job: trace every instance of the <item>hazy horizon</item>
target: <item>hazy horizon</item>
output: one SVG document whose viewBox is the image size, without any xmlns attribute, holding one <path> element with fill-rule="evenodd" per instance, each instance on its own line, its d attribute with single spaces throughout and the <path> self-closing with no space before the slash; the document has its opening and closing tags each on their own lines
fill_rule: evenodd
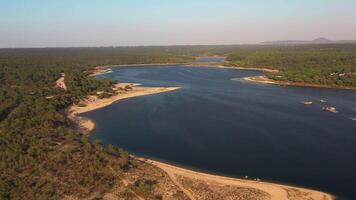
<svg viewBox="0 0 356 200">
<path fill-rule="evenodd" d="M 288 1 L 278 0 L 265 1 L 259 0 L 242 1 L 224 0 L 197 0 L 193 1 L 185 0 L 176 1 L 150 0 L 115 1 L 111 0 L 102 1 L 96 0 L 81 0 L 73 1 L 69 0 L 55 1 L 31 0 L 0 0 L 0 48 L 63 47 L 131 46 L 199 45 L 257 44 L 264 41 L 285 40 L 311 40 L 322 37 L 332 40 L 356 40 L 356 1 L 348 0 L 337 1 L 333 0 L 292 0 Z"/>
</svg>

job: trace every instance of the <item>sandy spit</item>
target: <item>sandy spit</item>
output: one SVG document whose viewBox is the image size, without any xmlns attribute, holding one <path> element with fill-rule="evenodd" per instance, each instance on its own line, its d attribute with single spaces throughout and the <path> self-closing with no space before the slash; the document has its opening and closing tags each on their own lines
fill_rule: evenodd
<svg viewBox="0 0 356 200">
<path fill-rule="evenodd" d="M 333 86 L 326 85 L 312 84 L 300 82 L 279 81 L 277 81 L 270 79 L 266 76 L 253 76 L 251 77 L 246 77 L 242 78 L 242 80 L 259 83 L 268 84 L 278 85 L 283 86 L 302 87 L 322 88 L 339 89 L 356 90 L 356 87 L 351 87 Z"/>
<path fill-rule="evenodd" d="M 108 106 L 115 102 L 119 100 L 124 99 L 140 96 L 148 95 L 171 91 L 179 89 L 181 87 L 142 87 L 138 84 L 128 83 L 120 83 L 115 85 L 115 89 L 119 93 L 115 95 L 108 98 L 99 99 L 97 96 L 89 96 L 85 99 L 80 102 L 79 104 L 70 106 L 66 111 L 68 118 L 76 123 L 78 130 L 86 133 L 91 132 L 95 128 L 95 124 L 93 120 L 80 116 L 80 114 L 91 111 Z M 125 89 L 126 85 L 130 87 L 130 89 Z M 79 106 L 84 105 L 86 106 Z"/>
</svg>

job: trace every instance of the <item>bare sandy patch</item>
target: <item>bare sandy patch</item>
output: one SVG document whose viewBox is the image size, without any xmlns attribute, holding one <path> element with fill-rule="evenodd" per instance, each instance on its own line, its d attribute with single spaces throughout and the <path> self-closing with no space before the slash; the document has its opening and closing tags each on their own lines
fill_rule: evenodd
<svg viewBox="0 0 356 200">
<path fill-rule="evenodd" d="M 168 174 L 169 177 L 192 199 L 262 199 L 278 199 L 294 200 L 298 199 L 319 200 L 334 200 L 333 196 L 329 194 L 313 190 L 291 186 L 277 184 L 259 181 L 255 181 L 244 179 L 231 178 L 203 173 L 190 170 L 178 167 L 164 163 L 148 159 L 140 158 L 135 158 L 141 161 L 148 163 L 161 169 Z"/>
<path fill-rule="evenodd" d="M 61 88 L 65 90 L 67 90 L 67 88 L 65 82 L 65 74 L 63 73 L 61 73 L 61 77 L 56 81 L 55 87 Z"/>
</svg>

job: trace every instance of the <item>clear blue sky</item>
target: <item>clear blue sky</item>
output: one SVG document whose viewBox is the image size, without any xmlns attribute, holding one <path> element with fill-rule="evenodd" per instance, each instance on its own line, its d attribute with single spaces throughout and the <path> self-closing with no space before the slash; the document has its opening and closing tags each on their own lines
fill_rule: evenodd
<svg viewBox="0 0 356 200">
<path fill-rule="evenodd" d="M 330 39 L 356 39 L 356 0 L 0 0 L 0 47 L 42 47 L 65 46 L 116 46 L 194 44 L 229 44 L 256 43 L 268 40 L 283 40 L 290 39 L 309 40 L 319 37 L 326 37 Z"/>
</svg>

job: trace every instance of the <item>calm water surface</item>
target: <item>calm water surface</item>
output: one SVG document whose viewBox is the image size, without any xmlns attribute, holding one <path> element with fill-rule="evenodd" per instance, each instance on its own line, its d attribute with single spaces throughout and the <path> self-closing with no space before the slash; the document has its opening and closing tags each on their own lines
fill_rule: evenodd
<svg viewBox="0 0 356 200">
<path fill-rule="evenodd" d="M 111 143 L 137 154 L 171 162 L 196 169 L 227 175 L 257 177 L 265 180 L 300 185 L 323 190 L 347 199 L 356 199 L 356 123 L 351 120 L 356 114 L 352 109 L 356 107 L 356 91 L 285 87 L 248 83 L 240 80 L 241 77 L 260 75 L 260 72 L 198 67 L 168 66 L 149 67 L 128 67 L 114 68 L 112 73 L 99 76 L 99 78 L 108 78 L 126 82 L 134 82 L 149 86 L 179 86 L 183 89 L 171 92 L 128 99 L 117 102 L 110 106 L 84 114 L 84 116 L 92 118 L 98 123 L 92 138 L 99 138 L 106 144 Z M 329 113 L 321 110 L 320 99 L 328 100 L 327 105 L 336 106 L 340 113 Z M 305 99 L 315 102 L 308 107 L 302 104 Z"/>
</svg>

